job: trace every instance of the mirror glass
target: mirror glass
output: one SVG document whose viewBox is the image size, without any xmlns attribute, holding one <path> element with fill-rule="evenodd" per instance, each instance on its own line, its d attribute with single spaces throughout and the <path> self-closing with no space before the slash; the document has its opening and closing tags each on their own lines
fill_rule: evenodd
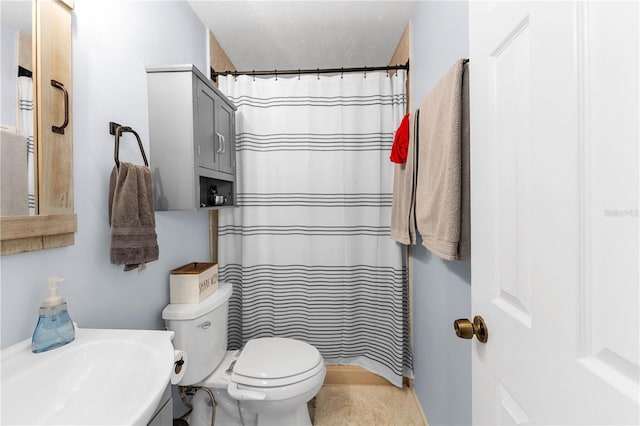
<svg viewBox="0 0 640 426">
<path fill-rule="evenodd" d="M 35 80 L 33 59 L 32 2 L 23 0 L 1 0 L 0 5 L 0 80 L 1 86 L 0 129 L 1 133 L 0 142 L 0 216 L 17 215 L 33 215 L 37 213 L 35 208 L 36 194 L 36 159 L 34 138 L 35 130 L 35 109 L 34 98 Z"/>
</svg>

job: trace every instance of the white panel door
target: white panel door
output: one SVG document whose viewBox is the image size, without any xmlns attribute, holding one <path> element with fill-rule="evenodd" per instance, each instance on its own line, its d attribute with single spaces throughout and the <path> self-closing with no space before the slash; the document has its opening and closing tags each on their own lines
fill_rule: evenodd
<svg viewBox="0 0 640 426">
<path fill-rule="evenodd" d="M 472 258 L 472 313 L 484 317 L 490 333 L 486 345 L 473 339 L 473 424 L 634 424 L 640 424 L 639 407 L 639 195 L 639 2 L 542 2 L 470 1 L 470 34 Z"/>
</svg>

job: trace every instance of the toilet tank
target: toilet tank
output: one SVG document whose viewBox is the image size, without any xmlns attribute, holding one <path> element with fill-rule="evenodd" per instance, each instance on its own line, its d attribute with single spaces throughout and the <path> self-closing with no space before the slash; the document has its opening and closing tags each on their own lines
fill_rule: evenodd
<svg viewBox="0 0 640 426">
<path fill-rule="evenodd" d="M 185 374 L 178 384 L 182 386 L 193 385 L 203 380 L 215 370 L 225 355 L 227 346 L 227 324 L 229 300 L 232 293 L 232 285 L 228 283 L 221 283 L 216 291 L 210 296 L 199 304 L 168 304 L 161 313 L 167 329 L 175 332 L 173 343 L 174 348 L 187 352 L 187 362 Z"/>
</svg>

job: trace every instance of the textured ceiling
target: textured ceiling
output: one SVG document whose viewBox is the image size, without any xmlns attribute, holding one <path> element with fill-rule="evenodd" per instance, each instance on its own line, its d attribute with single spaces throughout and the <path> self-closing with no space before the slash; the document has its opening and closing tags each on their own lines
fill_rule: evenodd
<svg viewBox="0 0 640 426">
<path fill-rule="evenodd" d="M 414 8 L 415 1 L 267 1 L 237 1 L 188 0 L 193 9 L 214 35 L 239 70 L 257 70 L 379 66 L 388 64 Z"/>
</svg>

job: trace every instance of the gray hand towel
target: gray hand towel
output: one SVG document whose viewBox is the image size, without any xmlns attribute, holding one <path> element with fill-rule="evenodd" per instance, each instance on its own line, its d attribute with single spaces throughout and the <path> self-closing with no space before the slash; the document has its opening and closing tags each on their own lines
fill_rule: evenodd
<svg viewBox="0 0 640 426">
<path fill-rule="evenodd" d="M 419 139 L 417 144 L 418 158 L 418 173 L 416 191 L 416 218 L 418 230 L 422 237 L 424 246 L 438 256 L 447 260 L 463 260 L 470 257 L 470 210 L 469 157 L 469 122 L 468 65 L 461 58 L 434 87 L 421 104 L 418 126 Z"/>
<path fill-rule="evenodd" d="M 111 174 L 109 192 L 109 223 L 111 227 L 111 246 L 110 255 L 112 264 L 125 264 L 124 270 L 129 271 L 147 263 L 158 259 L 159 251 L 155 229 L 155 214 L 150 171 L 148 167 L 135 165 L 128 163 L 120 162 L 120 168 L 114 167 Z"/>
</svg>

